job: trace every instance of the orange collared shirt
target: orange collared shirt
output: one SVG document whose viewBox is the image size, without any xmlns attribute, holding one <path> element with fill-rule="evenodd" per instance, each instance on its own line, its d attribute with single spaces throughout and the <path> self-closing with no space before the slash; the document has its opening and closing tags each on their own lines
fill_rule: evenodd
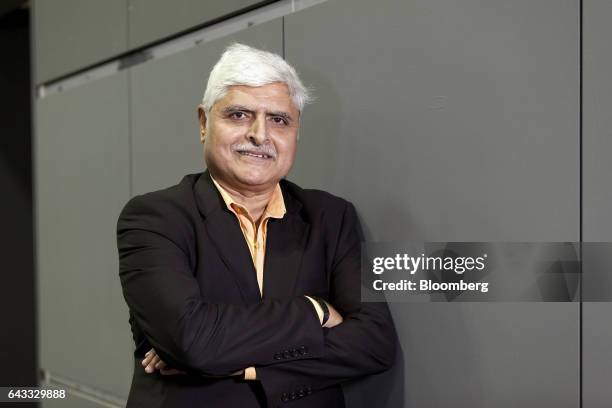
<svg viewBox="0 0 612 408">
<path fill-rule="evenodd" d="M 229 193 L 217 183 L 217 181 L 211 176 L 212 181 L 220 193 L 228 209 L 235 214 L 238 219 L 244 237 L 249 248 L 256 271 L 258 284 L 261 296 L 263 297 L 263 275 L 265 251 L 267 231 L 267 222 L 269 218 L 283 218 L 286 211 L 281 189 L 278 182 L 267 205 L 258 223 L 254 220 L 245 207 L 235 202 Z M 244 369 L 244 378 L 247 380 L 256 380 L 256 368 L 251 366 Z"/>
<path fill-rule="evenodd" d="M 278 182 L 267 205 L 258 223 L 253 218 L 245 207 L 235 202 L 229 193 L 211 176 L 214 184 L 219 191 L 228 209 L 235 214 L 238 219 L 244 237 L 247 243 L 256 271 L 258 284 L 261 296 L 263 297 L 263 275 L 267 230 L 267 223 L 269 218 L 273 218 L 282 219 L 286 211 L 281 189 Z"/>
</svg>

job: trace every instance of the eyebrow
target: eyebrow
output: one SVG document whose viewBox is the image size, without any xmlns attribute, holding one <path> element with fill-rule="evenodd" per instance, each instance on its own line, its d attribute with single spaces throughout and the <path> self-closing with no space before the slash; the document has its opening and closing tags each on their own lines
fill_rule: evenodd
<svg viewBox="0 0 612 408">
<path fill-rule="evenodd" d="M 254 110 L 242 105 L 232 105 L 225 107 L 222 111 L 223 114 L 230 114 L 238 111 L 242 111 L 250 113 L 254 113 Z M 291 115 L 286 112 L 282 111 L 267 111 L 265 116 L 277 116 L 282 118 L 289 122 L 293 121 Z"/>
</svg>

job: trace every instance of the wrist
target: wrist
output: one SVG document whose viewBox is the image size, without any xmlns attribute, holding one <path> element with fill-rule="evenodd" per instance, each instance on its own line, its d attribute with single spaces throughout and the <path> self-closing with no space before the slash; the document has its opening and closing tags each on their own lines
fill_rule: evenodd
<svg viewBox="0 0 612 408">
<path fill-rule="evenodd" d="M 321 321 L 321 325 L 324 326 L 330 318 L 330 314 L 328 306 L 325 300 L 322 299 L 318 297 L 312 296 L 310 297 L 318 304 L 322 311 L 323 317 L 322 315 Z"/>
</svg>

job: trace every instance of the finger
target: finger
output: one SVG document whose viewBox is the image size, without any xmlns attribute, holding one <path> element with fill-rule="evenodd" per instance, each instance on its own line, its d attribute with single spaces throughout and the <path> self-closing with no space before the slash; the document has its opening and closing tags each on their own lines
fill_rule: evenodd
<svg viewBox="0 0 612 408">
<path fill-rule="evenodd" d="M 141 364 L 145 367 L 149 364 L 153 357 L 152 355 L 148 355 L 143 359 Z"/>
<path fill-rule="evenodd" d="M 159 357 L 158 356 L 154 356 L 156 357 L 153 357 L 149 364 L 145 367 L 145 371 L 149 373 L 153 373 L 155 370 L 155 364 L 159 361 Z"/>
<path fill-rule="evenodd" d="M 156 353 L 154 349 L 150 349 L 146 354 L 145 352 L 145 357 L 142 362 L 142 364 L 145 368 L 151 362 L 152 358 L 156 356 Z"/>
<path fill-rule="evenodd" d="M 159 356 L 155 355 L 149 364 L 148 368 L 149 367 L 152 373 L 153 372 L 154 372 L 156 368 L 157 363 L 161 360 Z"/>
<path fill-rule="evenodd" d="M 155 364 L 155 368 L 158 369 L 162 369 L 166 367 L 165 361 L 164 363 L 161 359 L 159 362 Z"/>
</svg>

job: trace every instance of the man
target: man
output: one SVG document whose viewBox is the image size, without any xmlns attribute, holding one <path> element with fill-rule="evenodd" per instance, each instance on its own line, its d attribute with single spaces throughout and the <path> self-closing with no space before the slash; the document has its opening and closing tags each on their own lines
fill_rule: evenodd
<svg viewBox="0 0 612 408">
<path fill-rule="evenodd" d="M 322 191 L 303 189 L 284 179 L 293 164 L 297 143 L 300 115 L 309 95 L 294 71 L 280 56 L 239 44 L 229 46 L 211 72 L 202 103 L 197 109 L 207 171 L 185 176 L 178 185 L 132 198 L 122 211 L 117 226 L 121 284 L 130 312 L 130 322 L 136 347 L 134 374 L 127 407 L 344 407 L 341 383 L 388 369 L 394 360 L 396 336 L 386 303 L 362 303 L 360 297 L 360 256 L 359 225 L 353 204 Z"/>
</svg>

